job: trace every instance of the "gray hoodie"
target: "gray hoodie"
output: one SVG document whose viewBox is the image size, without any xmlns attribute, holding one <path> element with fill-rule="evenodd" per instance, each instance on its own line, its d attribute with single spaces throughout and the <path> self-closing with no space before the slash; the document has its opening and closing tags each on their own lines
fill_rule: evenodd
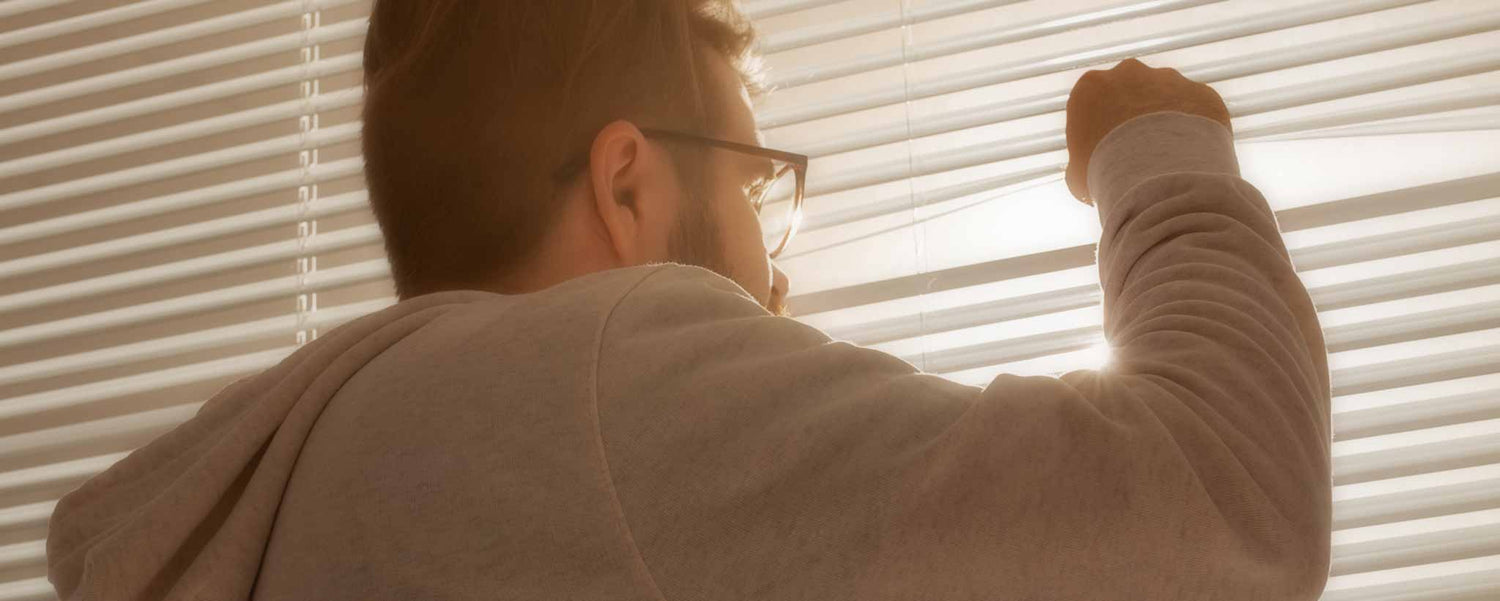
<svg viewBox="0 0 1500 601">
<path fill-rule="evenodd" d="M 63 600 L 176 600 L 793 600 L 981 599 L 1026 600 L 1313 600 L 1320 596 L 1330 570 L 1330 378 L 1319 322 L 1263 197 L 1239 173 L 1229 130 L 1208 118 L 1165 112 L 1134 118 L 1103 139 L 1090 164 L 1090 183 L 1103 227 L 1098 256 L 1106 334 L 1115 351 L 1112 367 L 1052 377 L 1001 375 L 982 388 L 956 384 L 882 352 L 835 340 L 799 321 L 770 315 L 735 282 L 698 267 L 662 264 L 603 271 L 524 296 L 461 289 L 418 297 L 342 324 L 262 373 L 227 385 L 188 420 L 61 498 L 49 524 L 48 575 Z"/>
</svg>

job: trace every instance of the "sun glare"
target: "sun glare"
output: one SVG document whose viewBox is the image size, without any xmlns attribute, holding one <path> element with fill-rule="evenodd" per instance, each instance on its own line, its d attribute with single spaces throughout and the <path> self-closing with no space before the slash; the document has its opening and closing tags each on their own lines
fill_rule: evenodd
<svg viewBox="0 0 1500 601">
<path fill-rule="evenodd" d="M 1087 352 L 1082 354 L 1081 361 L 1085 369 L 1095 369 L 1102 370 L 1107 368 L 1112 361 L 1112 347 L 1106 342 L 1101 342 L 1087 349 Z"/>
</svg>

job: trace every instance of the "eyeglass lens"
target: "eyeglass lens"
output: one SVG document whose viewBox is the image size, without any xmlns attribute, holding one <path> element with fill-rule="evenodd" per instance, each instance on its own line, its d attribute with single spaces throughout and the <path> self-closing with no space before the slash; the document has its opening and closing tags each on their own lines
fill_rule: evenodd
<svg viewBox="0 0 1500 601">
<path fill-rule="evenodd" d="M 774 181 L 766 186 L 758 204 L 760 221 L 765 245 L 768 251 L 773 252 L 783 245 L 796 217 L 796 170 L 788 163 L 775 160 L 775 168 L 778 175 Z"/>
</svg>

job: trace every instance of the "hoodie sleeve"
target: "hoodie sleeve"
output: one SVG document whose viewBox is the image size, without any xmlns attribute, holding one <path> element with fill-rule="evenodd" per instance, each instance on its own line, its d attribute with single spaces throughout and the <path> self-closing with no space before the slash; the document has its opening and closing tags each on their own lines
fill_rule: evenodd
<svg viewBox="0 0 1500 601">
<path fill-rule="evenodd" d="M 924 373 L 891 355 L 839 341 L 797 321 L 768 314 L 734 282 L 702 269 L 671 264 L 651 272 L 613 308 L 601 336 L 594 386 L 603 470 L 612 483 L 622 525 L 644 569 L 665 599 L 1121 599 L 1315 600 L 1325 588 L 1330 558 L 1329 384 L 1324 346 L 1313 305 L 1293 269 L 1267 201 L 1239 176 L 1230 131 L 1212 120 L 1178 113 L 1154 113 L 1125 123 L 1103 139 L 1091 162 L 1091 185 L 1104 228 L 1098 252 L 1106 334 L 1114 348 L 1114 363 L 1105 371 L 1078 370 L 1056 378 L 1000 375 L 982 390 Z"/>
</svg>

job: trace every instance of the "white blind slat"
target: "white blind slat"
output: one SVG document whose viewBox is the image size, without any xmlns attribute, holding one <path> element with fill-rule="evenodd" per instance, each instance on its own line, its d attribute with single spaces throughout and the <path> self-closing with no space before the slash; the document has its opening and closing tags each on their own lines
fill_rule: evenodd
<svg viewBox="0 0 1500 601">
<path fill-rule="evenodd" d="M 6 507 L 0 510 L 0 531 L 10 530 L 25 527 L 45 526 L 56 505 L 55 501 L 40 502 Z"/>
<path fill-rule="evenodd" d="M 905 25 L 1017 3 L 1023 0 L 949 0 L 942 3 L 923 3 L 904 15 L 902 10 L 871 13 L 851 19 L 819 24 L 791 31 L 763 34 L 758 41 L 758 48 L 763 53 L 769 54 L 894 28 Z"/>
<path fill-rule="evenodd" d="M 304 218 L 328 217 L 368 209 L 368 194 L 362 190 L 322 198 L 305 215 L 294 205 L 276 207 L 177 227 L 98 242 L 20 258 L 0 263 L 0 278 L 15 277 L 47 270 L 64 268 L 116 256 L 198 242 L 224 236 L 238 234 L 275 225 L 291 225 Z"/>
<path fill-rule="evenodd" d="M 199 293 L 73 317 L 46 323 L 15 327 L 0 332 L 0 347 L 11 347 L 47 339 L 77 335 L 130 324 L 157 320 L 296 294 L 306 291 L 317 291 L 372 281 L 389 276 L 389 266 L 384 260 L 373 260 L 333 268 L 321 269 L 302 279 L 295 275 L 264 281 L 255 282 Z"/>
<path fill-rule="evenodd" d="M 317 234 L 304 247 L 299 240 L 285 240 L 208 256 L 200 257 L 42 288 L 38 288 L 0 297 L 0 311 L 12 311 L 85 297 L 104 294 L 243 267 L 264 264 L 279 259 L 289 259 L 308 252 L 325 252 L 378 242 L 381 238 L 378 226 L 369 224 Z M 16 328 L 0 334 L 6 336 Z"/>
<path fill-rule="evenodd" d="M 307 66 L 296 65 L 148 97 L 0 129 L 0 145 L 7 145 L 165 110 L 229 97 L 308 79 L 323 77 L 359 69 L 362 58 L 357 52 L 321 59 Z"/>
<path fill-rule="evenodd" d="M 289 17 L 297 17 L 309 6 L 321 9 L 352 3 L 360 0 L 291 0 L 149 32 L 58 52 L 0 65 L 0 81 L 72 66 L 121 54 L 165 45 Z"/>
<path fill-rule="evenodd" d="M 1353 33 L 1334 39 L 1321 41 L 1315 46 L 1298 45 L 1180 67 L 1178 72 L 1196 81 L 1211 83 L 1397 48 L 1412 46 L 1500 29 L 1500 10 L 1485 10 L 1412 25 L 1404 24 L 1372 32 Z M 1021 98 L 1014 98 L 953 112 L 919 116 L 903 124 L 858 129 L 844 134 L 811 141 L 800 149 L 814 157 L 851 151 L 904 140 L 908 137 L 924 137 L 1063 111 L 1069 90 L 1060 88 L 1053 91 Z"/>
<path fill-rule="evenodd" d="M 1232 117 L 1240 117 L 1435 81 L 1500 70 L 1500 56 L 1492 54 L 1461 54 L 1441 58 L 1424 60 L 1369 72 L 1359 73 L 1313 86 L 1299 85 L 1267 90 L 1243 97 L 1225 99 Z M 927 175 L 1066 149 L 1066 137 L 1061 129 L 1022 135 L 1008 139 L 952 148 L 912 157 L 896 159 L 808 182 L 806 192 L 808 198 L 901 180 L 911 176 Z M 1500 88 L 1491 87 L 1459 94 L 1452 94 L 1429 102 L 1438 105 L 1480 106 Z M 1338 122 L 1348 117 L 1330 117 L 1323 121 L 1300 119 L 1303 127 L 1316 128 L 1327 122 Z M 1400 104 L 1407 110 L 1425 110 L 1427 105 L 1408 101 Z M 1236 141 L 1251 139 L 1258 131 L 1235 133 Z M 1267 125 L 1267 131 L 1286 130 L 1286 124 Z"/>
<path fill-rule="evenodd" d="M 1352 125 L 1283 134 L 1266 138 L 1270 141 L 1328 139 L 1337 137 L 1386 136 L 1399 134 L 1422 133 L 1457 132 L 1500 129 L 1500 111 L 1489 114 L 1476 114 L 1457 116 L 1409 118 L 1386 122 Z"/>
<path fill-rule="evenodd" d="M 191 55 L 35 89 L 0 97 L 0 113 L 9 112 L 171 76 L 178 75 L 280 52 L 297 50 L 306 43 L 324 43 L 363 35 L 368 23 L 357 19 L 313 29 L 311 34 L 295 33 L 259 40 L 196 55 Z"/>
<path fill-rule="evenodd" d="M 37 393 L 13 397 L 0 406 L 0 421 L 77 406 L 130 394 L 160 390 L 181 385 L 254 374 L 273 366 L 297 349 L 295 345 L 213 360 L 186 364 L 166 369 Z M 15 472 L 0 473 L 0 494 L 4 494 L 7 484 L 6 477 L 24 472 L 30 474 L 34 472 L 22 470 Z M 51 472 L 38 471 L 34 474 L 47 474 Z"/>
<path fill-rule="evenodd" d="M 0 33 L 0 48 L 15 46 L 135 19 L 176 9 L 208 2 L 210 0 L 141 0 L 136 2 L 16 30 Z M 59 4 L 58 0 L 9 0 L 0 4 L 0 17 L 29 11 L 44 6 Z"/>
<path fill-rule="evenodd" d="M 288 335 L 303 326 L 330 329 L 347 321 L 395 304 L 391 297 L 319 309 L 305 323 L 295 315 L 285 315 L 215 328 L 57 357 L 22 364 L 0 367 L 0 386 L 81 371 L 205 350 L 242 342 Z"/>
<path fill-rule="evenodd" d="M 773 87 L 784 88 L 813 83 L 916 61 L 941 57 L 966 51 L 1042 37 L 1056 33 L 1148 15 L 1208 4 L 1226 0 L 1133 0 L 1107 7 L 1095 8 L 1059 16 L 1053 16 L 946 40 L 894 50 L 877 52 L 832 64 L 816 64 L 796 69 L 772 73 L 769 78 Z"/>
<path fill-rule="evenodd" d="M 12 210 L 70 197 L 103 191 L 256 159 L 279 155 L 295 155 L 295 151 L 357 139 L 360 134 L 360 123 L 356 122 L 319 128 L 308 134 L 295 134 L 112 172 L 80 178 L 12 193 L 0 195 L 0 210 Z"/>
<path fill-rule="evenodd" d="M 764 19 L 842 2 L 845 0 L 754 0 L 744 2 L 742 7 L 745 15 L 755 20 Z"/>
<path fill-rule="evenodd" d="M 278 190 L 294 188 L 301 183 L 310 183 L 362 174 L 362 159 L 354 158 L 320 163 L 308 173 L 301 169 L 291 170 L 259 176 L 78 213 L 71 214 L 32 223 L 0 229 L 0 244 L 9 244 L 69 233 L 103 225 L 148 217 L 236 198 Z"/>
<path fill-rule="evenodd" d="M 292 100 L 238 112 L 230 113 L 186 123 L 37 154 L 0 162 L 0 178 L 10 177 L 47 169 L 52 169 L 105 157 L 128 153 L 251 126 L 294 119 L 300 115 L 358 105 L 363 101 L 363 88 L 349 88 L 319 94 L 307 100 Z"/>
<path fill-rule="evenodd" d="M 822 103 L 758 114 L 757 122 L 763 129 L 773 129 L 846 113 L 1073 69 L 1118 61 L 1126 58 L 1285 29 L 1423 2 L 1431 0 L 1344 0 L 1333 2 L 1321 2 L 1290 9 L 1276 9 L 1252 18 L 1238 18 L 1171 32 L 1157 32 L 1124 42 L 1115 42 L 1059 55 L 1025 59 L 1001 65 L 987 66 L 937 79 L 916 81 L 906 86 L 887 87 L 871 92 L 844 96 Z"/>
</svg>

